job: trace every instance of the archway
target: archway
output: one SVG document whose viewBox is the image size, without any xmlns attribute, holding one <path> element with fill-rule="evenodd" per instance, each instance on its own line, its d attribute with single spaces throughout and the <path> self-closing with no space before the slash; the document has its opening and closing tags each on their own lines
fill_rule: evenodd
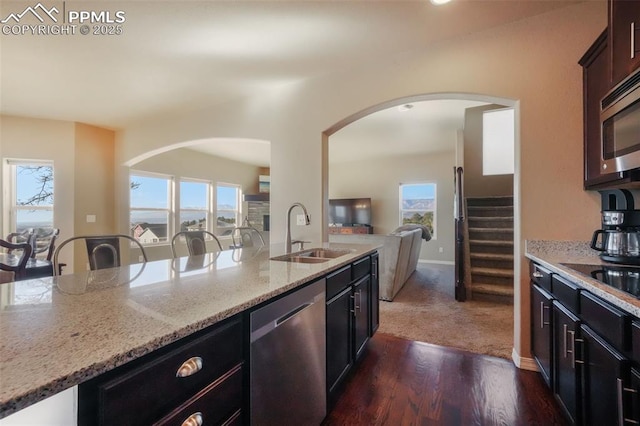
<svg viewBox="0 0 640 426">
<path fill-rule="evenodd" d="M 486 104 L 496 104 L 513 108 L 515 112 L 515 144 L 513 181 L 514 211 L 514 221 L 513 248 L 514 252 L 513 271 L 515 277 L 520 276 L 521 260 L 520 235 L 519 168 L 519 148 L 520 144 L 519 129 L 519 102 L 515 100 L 486 95 L 466 93 L 435 93 L 429 94 L 414 95 L 395 99 L 372 106 L 351 115 L 341 120 L 322 133 L 322 169 L 323 221 L 323 240 L 328 242 L 329 192 L 329 137 L 349 125 L 369 115 L 394 107 L 426 101 L 457 100 L 482 102 Z M 513 298 L 514 321 L 517 327 L 520 314 L 520 296 L 519 286 L 512 283 L 514 293 Z"/>
</svg>

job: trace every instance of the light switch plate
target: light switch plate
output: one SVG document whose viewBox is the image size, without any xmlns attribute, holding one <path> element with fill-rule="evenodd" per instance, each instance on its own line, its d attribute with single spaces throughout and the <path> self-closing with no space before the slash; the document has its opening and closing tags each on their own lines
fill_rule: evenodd
<svg viewBox="0 0 640 426">
<path fill-rule="evenodd" d="M 299 214 L 296 216 L 297 220 L 297 225 L 306 225 L 305 215 L 303 214 Z"/>
<path fill-rule="evenodd" d="M 95 223 L 96 221 L 96 215 L 86 215 L 86 222 L 89 223 Z"/>
</svg>

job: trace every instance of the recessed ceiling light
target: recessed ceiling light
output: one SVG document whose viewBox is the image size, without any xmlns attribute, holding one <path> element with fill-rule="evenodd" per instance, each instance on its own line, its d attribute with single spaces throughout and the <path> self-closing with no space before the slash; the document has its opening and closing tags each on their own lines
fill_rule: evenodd
<svg viewBox="0 0 640 426">
<path fill-rule="evenodd" d="M 405 104 L 403 105 L 398 106 L 399 111 L 407 111 L 413 108 L 415 106 L 411 104 Z"/>
<path fill-rule="evenodd" d="M 430 0 L 431 3 L 435 5 L 442 5 L 447 3 L 451 1 L 452 0 Z"/>
</svg>

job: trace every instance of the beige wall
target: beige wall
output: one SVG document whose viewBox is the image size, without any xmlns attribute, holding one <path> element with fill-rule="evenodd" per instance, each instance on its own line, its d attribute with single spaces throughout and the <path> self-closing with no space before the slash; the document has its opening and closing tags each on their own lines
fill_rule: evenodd
<svg viewBox="0 0 640 426">
<path fill-rule="evenodd" d="M 52 160 L 54 164 L 54 225 L 60 228 L 60 241 L 77 235 L 115 232 L 114 185 L 114 132 L 85 124 L 9 116 L 3 115 L 0 119 L 0 140 L 3 158 L 31 160 Z M 67 263 L 70 270 L 74 268 L 73 253 L 65 250 L 61 255 L 61 261 Z M 10 220 L 3 210 L 2 235 L 9 233 Z M 86 223 L 86 214 L 96 214 L 98 220 L 94 223 Z M 78 268 L 83 268 L 81 264 L 74 262 Z M 6 179 L 5 172 L 2 179 Z"/>
<path fill-rule="evenodd" d="M 450 151 L 417 156 L 402 156 L 363 161 L 333 164 L 329 165 L 329 198 L 372 198 L 372 223 L 375 234 L 386 234 L 399 227 L 399 183 L 432 182 L 437 183 L 436 239 L 423 243 L 419 259 L 437 262 L 453 262 L 454 237 L 453 210 L 453 169 L 455 155 L 454 151 Z M 451 148 L 455 145 L 455 135 L 452 135 Z M 439 253 L 439 247 L 443 247 L 443 252 Z"/>
<path fill-rule="evenodd" d="M 516 149 L 516 221 L 517 255 L 521 255 L 525 239 L 586 240 L 599 223 L 598 195 L 582 191 L 582 73 L 577 61 L 605 27 L 607 15 L 605 1 L 590 1 L 440 44 L 428 50 L 407 52 L 392 58 L 385 58 L 336 74 L 289 85 L 271 93 L 261 93 L 250 99 L 196 112 L 160 117 L 131 125 L 119 135 L 118 162 L 126 162 L 150 150 L 188 140 L 227 136 L 264 139 L 272 141 L 271 185 L 272 217 L 283 217 L 282 221 L 273 221 L 271 236 L 273 242 L 284 241 L 284 216 L 289 205 L 297 200 L 307 205 L 312 217 L 312 225 L 299 232 L 301 239 L 322 239 L 322 216 L 322 132 L 347 117 L 374 105 L 419 94 L 434 93 L 461 93 L 487 95 L 514 100 L 517 104 L 517 123 L 518 145 Z M 522 256 L 516 258 L 516 272 L 521 280 L 516 287 L 515 348 L 518 354 L 529 357 L 529 294 L 526 261 Z M 562 206 L 563 214 L 557 215 L 557 206 Z M 126 223 L 126 218 L 120 217 L 120 226 Z"/>
<path fill-rule="evenodd" d="M 487 176 L 483 175 L 483 111 L 504 107 L 497 104 L 477 107 L 465 109 L 464 140 L 464 192 L 466 197 L 477 197 L 507 195 L 513 195 L 513 175 L 497 175 Z"/>
<path fill-rule="evenodd" d="M 74 191 L 75 181 L 75 123 L 50 120 L 35 119 L 0 115 L 0 142 L 2 146 L 2 159 L 41 160 L 52 160 L 54 164 L 54 222 L 56 227 L 60 228 L 60 238 L 65 239 L 74 235 L 75 217 L 73 207 L 76 199 Z M 3 209 L 2 236 L 10 233 L 10 219 Z M 5 170 L 2 175 L 2 186 L 5 198 L 8 194 L 6 184 L 7 175 Z M 66 258 L 64 262 L 72 263 L 70 258 Z"/>
</svg>

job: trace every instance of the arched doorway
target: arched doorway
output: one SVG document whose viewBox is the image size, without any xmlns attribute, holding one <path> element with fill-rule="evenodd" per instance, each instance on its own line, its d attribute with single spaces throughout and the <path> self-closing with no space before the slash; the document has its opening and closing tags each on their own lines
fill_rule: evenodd
<svg viewBox="0 0 640 426">
<path fill-rule="evenodd" d="M 474 101 L 486 105 L 490 104 L 513 108 L 515 112 L 515 139 L 514 172 L 512 182 L 514 204 L 513 209 L 514 222 L 513 237 L 513 248 L 514 252 L 513 273 L 515 277 L 519 276 L 520 264 L 520 246 L 519 242 L 520 226 L 519 218 L 520 212 L 518 187 L 519 173 L 519 164 L 518 160 L 519 144 L 518 102 L 513 100 L 484 95 L 460 93 L 436 93 L 411 96 L 396 99 L 372 106 L 343 119 L 325 131 L 322 138 L 323 204 L 323 218 L 325 222 L 323 226 L 323 236 L 325 241 L 329 241 L 328 230 L 329 192 L 330 185 L 329 180 L 330 163 L 329 146 L 330 137 L 339 131 L 365 117 L 396 107 L 430 101 L 440 101 L 455 100 Z M 511 286 L 513 293 L 513 313 L 514 323 L 518 322 L 520 307 L 519 287 L 515 285 L 512 277 Z M 510 335 L 513 336 L 513 328 Z"/>
</svg>

